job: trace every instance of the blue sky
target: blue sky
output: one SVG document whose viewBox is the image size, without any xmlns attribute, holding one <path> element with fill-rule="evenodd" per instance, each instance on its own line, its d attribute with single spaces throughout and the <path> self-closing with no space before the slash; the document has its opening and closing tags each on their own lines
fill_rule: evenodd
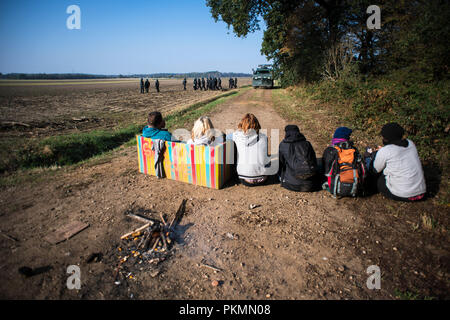
<svg viewBox="0 0 450 320">
<path fill-rule="evenodd" d="M 251 72 L 252 68 L 267 61 L 260 53 L 263 32 L 259 31 L 244 38 L 237 38 L 223 21 L 215 23 L 204 0 L 107 0 L 0 0 L 0 72 L 5 73 L 17 72 L 30 73 L 64 73 L 68 72 L 102 74 L 122 74 L 172 72 L 180 73 L 194 71 Z M 78 5 L 81 10 L 81 30 L 68 30 L 65 22 L 69 16 L 65 11 L 69 5 Z"/>
</svg>

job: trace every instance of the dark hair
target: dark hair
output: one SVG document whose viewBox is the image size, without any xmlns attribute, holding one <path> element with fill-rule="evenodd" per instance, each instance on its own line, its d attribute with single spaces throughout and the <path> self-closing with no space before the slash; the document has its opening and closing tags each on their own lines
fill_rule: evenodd
<svg viewBox="0 0 450 320">
<path fill-rule="evenodd" d="M 384 139 L 389 142 L 395 141 L 397 140 L 401 140 L 404 134 L 405 134 L 405 130 L 397 123 L 393 122 L 395 123 L 389 123 L 383 126 L 381 130 L 381 134 Z"/>
<path fill-rule="evenodd" d="M 148 125 L 154 127 L 156 127 L 161 124 L 163 120 L 162 115 L 161 113 L 157 111 L 152 111 L 154 112 L 150 112 L 148 116 Z"/>
</svg>

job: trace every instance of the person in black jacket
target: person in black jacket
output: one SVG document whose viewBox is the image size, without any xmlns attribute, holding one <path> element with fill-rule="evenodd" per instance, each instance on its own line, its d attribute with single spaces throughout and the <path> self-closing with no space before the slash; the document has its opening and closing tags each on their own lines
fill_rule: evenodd
<svg viewBox="0 0 450 320">
<path fill-rule="evenodd" d="M 298 126 L 294 125 L 289 125 L 285 127 L 285 137 L 279 146 L 279 164 L 280 162 L 279 174 L 281 186 L 292 191 L 310 192 L 318 190 L 319 180 L 317 160 L 315 152 L 311 144 L 299 130 Z"/>
<path fill-rule="evenodd" d="M 142 77 L 140 80 L 140 92 L 143 93 L 144 93 L 144 81 Z"/>
<path fill-rule="evenodd" d="M 146 79 L 145 84 L 145 90 L 147 94 L 149 91 L 150 83 L 148 79 Z"/>
</svg>

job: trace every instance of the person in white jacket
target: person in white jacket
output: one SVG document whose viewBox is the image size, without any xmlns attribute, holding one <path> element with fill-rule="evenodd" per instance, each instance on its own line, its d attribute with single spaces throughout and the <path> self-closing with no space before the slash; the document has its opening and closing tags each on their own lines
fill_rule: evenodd
<svg viewBox="0 0 450 320">
<path fill-rule="evenodd" d="M 408 139 L 403 139 L 404 134 L 404 130 L 398 123 L 390 123 L 383 126 L 381 132 L 384 146 L 377 151 L 373 163 L 373 167 L 378 173 L 382 173 L 378 179 L 377 186 L 380 193 L 389 198 L 400 201 L 416 201 L 425 198 L 426 186 L 423 170 L 416 147 L 412 141 Z"/>
<path fill-rule="evenodd" d="M 214 129 L 213 125 L 209 117 L 205 116 L 201 116 L 195 123 L 191 133 L 191 139 L 187 140 L 187 144 L 202 145 L 206 145 L 214 147 L 223 143 L 224 139 L 223 135 L 219 131 Z"/>
<path fill-rule="evenodd" d="M 270 159 L 268 156 L 268 140 L 267 136 L 259 132 L 261 127 L 256 117 L 252 114 L 246 114 L 238 125 L 238 130 L 234 132 L 232 138 L 236 146 L 237 156 L 237 173 L 242 183 L 247 186 L 252 186 L 264 184 L 267 180 L 268 176 L 268 169 L 270 166 Z"/>
</svg>

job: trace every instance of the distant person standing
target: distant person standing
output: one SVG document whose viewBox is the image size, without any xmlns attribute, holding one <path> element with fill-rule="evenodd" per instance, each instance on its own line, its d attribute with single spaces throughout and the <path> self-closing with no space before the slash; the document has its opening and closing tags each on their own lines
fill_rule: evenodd
<svg viewBox="0 0 450 320">
<path fill-rule="evenodd" d="M 202 78 L 202 82 L 201 80 L 203 90 L 206 90 L 205 84 L 205 80 L 203 76 Z"/>
<path fill-rule="evenodd" d="M 183 88 L 185 92 L 186 90 L 187 81 L 186 78 L 184 78 L 183 83 Z"/>
<path fill-rule="evenodd" d="M 219 76 L 218 81 L 218 89 L 222 90 L 221 78 Z"/>
<path fill-rule="evenodd" d="M 193 89 L 196 90 L 197 90 L 197 78 L 194 78 L 193 83 Z"/>
<path fill-rule="evenodd" d="M 160 86 L 158 78 L 157 80 L 156 78 L 155 87 L 158 93 L 160 92 Z"/>
<path fill-rule="evenodd" d="M 140 91 L 142 95 L 144 92 L 144 81 L 142 77 L 140 80 Z"/>
<path fill-rule="evenodd" d="M 237 78 L 235 78 L 234 81 L 234 87 L 237 88 Z"/>
<path fill-rule="evenodd" d="M 234 87 L 233 80 L 230 76 L 229 81 L 229 89 L 232 89 Z"/>
<path fill-rule="evenodd" d="M 149 91 L 150 83 L 148 79 L 146 79 L 145 84 L 145 88 L 147 94 Z"/>
</svg>

